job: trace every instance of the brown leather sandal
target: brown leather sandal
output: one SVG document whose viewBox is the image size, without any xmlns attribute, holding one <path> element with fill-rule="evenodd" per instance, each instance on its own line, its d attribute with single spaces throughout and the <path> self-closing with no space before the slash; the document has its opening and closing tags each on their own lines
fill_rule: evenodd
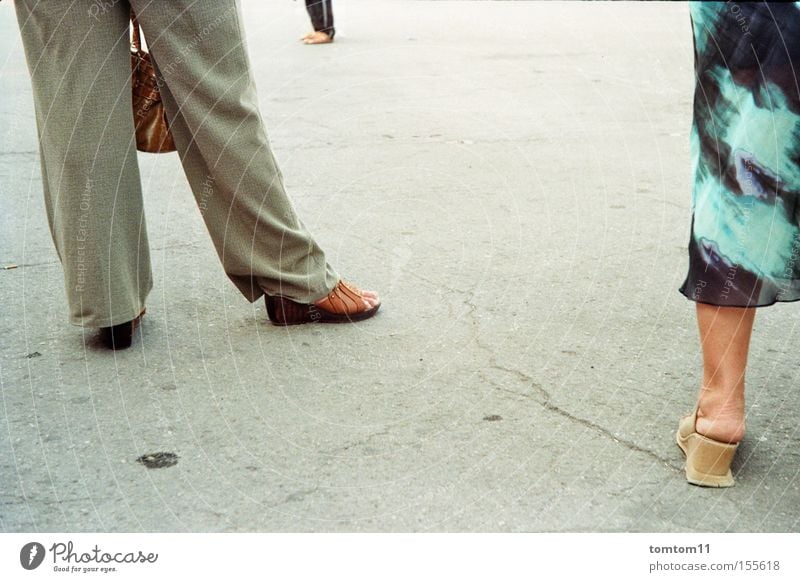
<svg viewBox="0 0 800 582">
<path fill-rule="evenodd" d="M 367 308 L 363 300 L 363 293 L 357 287 L 340 280 L 334 289 L 323 299 L 313 304 L 302 304 L 282 296 L 265 296 L 267 311 L 270 321 L 275 325 L 287 326 L 308 323 L 346 323 L 364 320 L 374 316 L 380 307 L 380 303 L 372 308 Z"/>
</svg>

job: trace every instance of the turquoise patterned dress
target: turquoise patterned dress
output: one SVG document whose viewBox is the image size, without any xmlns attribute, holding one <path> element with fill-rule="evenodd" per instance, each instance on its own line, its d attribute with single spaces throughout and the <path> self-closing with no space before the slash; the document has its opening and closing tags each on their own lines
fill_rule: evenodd
<svg viewBox="0 0 800 582">
<path fill-rule="evenodd" d="M 694 33 L 696 82 L 691 142 L 694 181 L 692 230 L 689 246 L 689 271 L 681 291 L 689 300 L 723 306 L 753 307 L 800 299 L 800 25 L 800 2 L 689 2 Z"/>
</svg>

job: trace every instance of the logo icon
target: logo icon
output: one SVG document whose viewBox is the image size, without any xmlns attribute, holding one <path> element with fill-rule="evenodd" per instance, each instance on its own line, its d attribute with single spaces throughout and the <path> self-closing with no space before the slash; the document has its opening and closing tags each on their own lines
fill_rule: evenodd
<svg viewBox="0 0 800 582">
<path fill-rule="evenodd" d="M 45 557 L 45 549 L 43 545 L 37 542 L 31 542 L 24 545 L 20 552 L 20 562 L 23 568 L 27 570 L 33 570 L 40 566 Z"/>
</svg>

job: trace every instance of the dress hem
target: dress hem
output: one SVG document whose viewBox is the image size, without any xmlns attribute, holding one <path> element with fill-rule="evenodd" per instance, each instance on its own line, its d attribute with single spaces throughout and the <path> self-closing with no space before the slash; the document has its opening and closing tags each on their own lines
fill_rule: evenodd
<svg viewBox="0 0 800 582">
<path fill-rule="evenodd" d="M 758 304 L 740 305 L 728 303 L 722 304 L 699 300 L 694 298 L 689 295 L 682 288 L 678 289 L 679 293 L 692 302 L 714 306 L 719 307 L 755 308 L 768 307 L 781 303 L 792 303 L 800 301 L 800 297 L 793 299 L 776 299 L 771 302 Z"/>
</svg>

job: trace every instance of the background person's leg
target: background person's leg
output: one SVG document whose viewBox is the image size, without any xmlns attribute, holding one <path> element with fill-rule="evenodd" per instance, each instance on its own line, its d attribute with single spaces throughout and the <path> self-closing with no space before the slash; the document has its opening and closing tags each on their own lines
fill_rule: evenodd
<svg viewBox="0 0 800 582">
<path fill-rule="evenodd" d="M 52 236 L 63 266 L 71 322 L 79 325 L 105 327 L 131 320 L 141 312 L 152 285 L 152 279 L 135 145 L 131 101 L 127 2 L 119 2 L 100 9 L 97 3 L 86 0 L 66 2 L 47 2 L 39 0 L 16 0 L 15 5 L 32 84 L 40 146 L 44 194 Z"/>
<path fill-rule="evenodd" d="M 333 38 L 335 34 L 332 6 L 332 0 L 306 0 L 306 7 L 314 30 L 318 32 L 324 32 Z"/>
<path fill-rule="evenodd" d="M 745 435 L 745 375 L 751 335 L 756 308 L 718 307 L 706 304 L 697 303 L 697 317 L 703 354 L 703 379 L 698 402 L 698 415 L 696 425 L 698 433 L 722 442 L 739 442 Z"/>
<path fill-rule="evenodd" d="M 272 154 L 260 114 L 237 5 L 233 0 L 176 0 L 162 3 L 137 0 L 132 3 L 164 82 L 162 93 L 172 125 L 173 135 L 187 176 L 226 273 L 248 299 L 254 302 L 265 291 L 272 295 L 283 295 L 303 303 L 310 303 L 325 296 L 337 283 L 339 277 L 327 263 L 323 252 L 297 217 L 285 192 L 282 177 Z"/>
</svg>

